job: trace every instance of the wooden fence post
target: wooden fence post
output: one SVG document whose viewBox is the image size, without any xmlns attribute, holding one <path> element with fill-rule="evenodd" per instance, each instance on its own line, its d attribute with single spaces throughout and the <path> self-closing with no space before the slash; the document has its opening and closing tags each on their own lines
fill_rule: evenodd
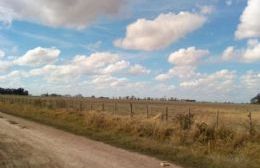
<svg viewBox="0 0 260 168">
<path fill-rule="evenodd" d="M 68 112 L 70 108 L 70 106 L 69 101 L 65 101 L 66 111 Z"/>
<path fill-rule="evenodd" d="M 133 105 L 134 104 L 130 103 L 130 117 L 133 118 Z"/>
<path fill-rule="evenodd" d="M 189 106 L 188 119 L 188 127 L 190 130 L 191 124 L 191 110 Z"/>
<path fill-rule="evenodd" d="M 146 108 L 146 117 L 148 120 L 149 116 L 149 105 L 147 103 Z"/>
<path fill-rule="evenodd" d="M 250 110 L 248 115 L 249 119 L 249 132 L 251 136 L 254 134 L 254 131 L 252 119 L 252 114 Z"/>
<path fill-rule="evenodd" d="M 168 121 L 168 106 L 166 106 L 165 116 L 165 120 Z"/>
<path fill-rule="evenodd" d="M 105 105 L 106 104 L 102 103 L 102 112 L 106 111 L 105 110 Z"/>
<path fill-rule="evenodd" d="M 219 126 L 219 111 L 217 111 L 217 113 L 216 118 L 217 116 L 216 123 L 216 128 L 220 127 Z"/>
<path fill-rule="evenodd" d="M 79 111 L 82 112 L 83 111 L 82 102 L 80 99 L 79 106 Z"/>
<path fill-rule="evenodd" d="M 117 109 L 117 102 L 115 102 L 114 107 L 114 115 L 116 115 Z"/>
</svg>

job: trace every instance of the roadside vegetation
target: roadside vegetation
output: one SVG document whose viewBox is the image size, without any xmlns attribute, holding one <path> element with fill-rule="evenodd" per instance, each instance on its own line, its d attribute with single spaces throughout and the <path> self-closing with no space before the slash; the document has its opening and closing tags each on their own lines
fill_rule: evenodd
<svg viewBox="0 0 260 168">
<path fill-rule="evenodd" d="M 206 118 L 207 114 L 201 115 L 195 110 L 185 113 L 177 113 L 167 120 L 163 120 L 162 113 L 149 117 L 143 114 L 132 116 L 126 115 L 122 115 L 95 109 L 87 110 L 79 110 L 71 108 L 59 108 L 56 101 L 56 106 L 43 106 L 40 99 L 35 99 L 35 103 L 27 103 L 26 99 L 20 98 L 24 101 L 12 101 L 12 97 L 2 97 L 0 101 L 0 111 L 32 120 L 49 125 L 80 135 L 126 149 L 154 156 L 160 159 L 174 162 L 185 167 L 200 168 L 260 168 L 260 132 L 258 123 L 260 118 L 260 112 L 248 113 L 224 114 L 227 116 L 233 116 L 224 118 L 217 113 L 214 113 L 214 120 L 211 118 Z M 235 106 L 238 111 L 244 109 L 239 106 Z M 252 105 L 254 109 L 259 110 L 259 106 Z M 233 125 L 225 123 L 235 121 Z"/>
</svg>

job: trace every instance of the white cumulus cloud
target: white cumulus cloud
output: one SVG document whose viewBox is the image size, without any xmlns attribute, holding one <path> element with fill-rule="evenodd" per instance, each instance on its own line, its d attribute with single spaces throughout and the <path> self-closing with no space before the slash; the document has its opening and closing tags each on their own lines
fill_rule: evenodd
<svg viewBox="0 0 260 168">
<path fill-rule="evenodd" d="M 60 64 L 54 64 L 46 65 L 40 68 L 33 69 L 28 73 L 32 76 L 42 76 L 50 82 L 60 82 L 67 81 L 67 82 L 76 81 L 73 79 L 78 79 L 83 76 L 87 76 L 89 77 L 97 75 L 100 76 L 112 76 L 112 74 L 117 73 L 122 71 L 128 67 L 130 63 L 129 62 L 124 60 L 117 54 L 112 53 L 108 52 L 97 52 L 89 55 L 90 56 L 84 55 L 78 55 L 74 56 L 71 60 L 66 61 L 66 63 Z"/>
<path fill-rule="evenodd" d="M 129 73 L 135 75 L 141 75 L 148 74 L 152 71 L 143 66 L 138 64 L 134 64 L 136 65 L 131 66 L 129 70 Z"/>
<path fill-rule="evenodd" d="M 231 86 L 233 86 L 234 80 L 236 76 L 236 74 L 234 71 L 226 70 L 228 69 L 223 69 L 212 74 L 206 75 L 200 78 L 194 80 L 188 81 L 184 81 L 180 83 L 181 88 L 182 87 L 189 88 L 200 88 L 202 89 L 209 88 L 213 89 L 224 90 L 228 88 L 231 89 Z M 230 87 L 227 87 L 228 86 Z"/>
<path fill-rule="evenodd" d="M 244 92 L 242 93 L 243 89 L 238 95 L 237 91 L 240 87 L 239 83 L 237 83 L 237 74 L 235 71 L 224 69 L 223 69 L 216 72 L 209 74 L 205 74 L 202 76 L 195 79 L 185 80 L 180 82 L 179 87 L 182 92 L 191 95 L 197 99 L 205 99 L 207 96 L 207 100 L 230 101 L 230 97 L 234 97 L 235 94 L 238 98 L 241 94 L 245 96 Z"/>
<path fill-rule="evenodd" d="M 251 63 L 256 61 L 260 61 L 260 44 L 258 40 L 256 43 L 254 42 L 250 44 L 250 40 L 247 48 L 243 54 L 242 56 L 242 60 L 246 62 Z"/>
<path fill-rule="evenodd" d="M 235 50 L 234 46 L 230 46 L 228 47 L 224 50 L 224 51 L 222 55 L 222 59 L 225 61 L 228 61 L 234 58 L 235 54 Z"/>
<path fill-rule="evenodd" d="M 126 60 L 123 60 L 119 61 L 115 63 L 109 65 L 105 68 L 103 69 L 103 73 L 105 74 L 109 74 L 113 73 L 118 72 L 128 67 L 129 66 L 129 62 L 125 61 Z"/>
<path fill-rule="evenodd" d="M 157 50 L 165 48 L 171 44 L 177 41 L 185 36 L 190 33 L 201 27 L 205 23 L 206 19 L 204 16 L 198 14 L 187 12 L 181 12 L 177 14 L 173 13 L 161 14 L 153 20 L 144 19 L 139 19 L 135 22 L 129 25 L 126 32 L 126 37 L 122 39 L 118 39 L 114 41 L 115 46 L 120 47 L 125 49 L 129 49 L 149 51 Z"/>
<path fill-rule="evenodd" d="M 127 85 L 128 83 L 128 79 L 123 77 L 121 78 L 114 77 L 110 75 L 96 75 L 98 76 L 94 76 L 93 80 L 90 82 L 93 84 L 98 88 L 100 89 L 104 88 L 113 87 L 122 87 Z"/>
<path fill-rule="evenodd" d="M 14 60 L 14 64 L 23 65 L 33 66 L 37 66 L 45 64 L 48 64 L 53 62 L 58 58 L 60 54 L 60 50 L 59 50 L 55 48 L 46 48 L 39 47 L 32 49 L 28 51 L 22 56 Z"/>
<path fill-rule="evenodd" d="M 243 12 L 240 18 L 240 23 L 235 33 L 236 38 L 240 39 L 249 38 L 260 37 L 260 11 L 259 9 L 260 5 L 260 1 L 258 0 L 248 0 L 248 2 L 247 6 Z"/>
<path fill-rule="evenodd" d="M 201 59 L 202 58 L 210 54 L 208 50 L 196 49 L 196 47 L 190 47 L 185 49 L 180 49 L 177 51 L 171 54 L 168 59 L 169 62 L 176 65 L 194 65 L 198 63 Z"/>
<path fill-rule="evenodd" d="M 237 60 L 241 62 L 248 63 L 253 63 L 257 61 L 260 61 L 260 42 L 257 40 L 252 40 L 252 39 L 248 41 L 247 46 L 246 48 L 237 49 L 233 46 L 230 46 L 225 49 L 222 55 L 222 58 L 224 61 Z"/>
<path fill-rule="evenodd" d="M 168 59 L 169 62 L 175 66 L 166 73 L 162 74 L 160 74 L 154 78 L 159 81 L 163 81 L 168 80 L 176 76 L 177 77 L 182 79 L 194 77 L 194 78 L 200 76 L 200 74 L 196 72 L 197 65 L 201 62 L 203 58 L 209 55 L 209 50 L 197 49 L 194 47 L 190 47 L 188 48 L 184 48 L 170 54 L 169 58 Z"/>
</svg>

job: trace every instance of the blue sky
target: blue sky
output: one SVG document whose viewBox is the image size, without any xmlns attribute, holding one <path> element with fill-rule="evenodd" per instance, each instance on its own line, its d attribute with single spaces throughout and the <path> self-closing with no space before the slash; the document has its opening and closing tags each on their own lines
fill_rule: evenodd
<svg viewBox="0 0 260 168">
<path fill-rule="evenodd" d="M 187 98 L 205 101 L 222 101 L 247 102 L 260 91 L 260 21 L 258 21 L 260 4 L 258 0 L 199 0 L 195 1 L 189 0 L 180 1 L 176 0 L 94 0 L 59 0 L 55 1 L 47 0 L 1 0 L 0 5 L 0 87 L 23 87 L 29 90 L 32 94 L 37 95 L 48 92 L 52 92 L 64 94 L 76 94 L 80 93 L 86 96 L 96 95 L 101 96 L 120 96 L 133 95 L 141 97 L 168 97 Z"/>
</svg>

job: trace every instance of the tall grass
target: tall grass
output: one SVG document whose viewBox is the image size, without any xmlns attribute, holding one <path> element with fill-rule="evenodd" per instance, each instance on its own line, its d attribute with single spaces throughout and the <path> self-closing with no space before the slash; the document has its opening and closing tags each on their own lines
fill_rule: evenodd
<svg viewBox="0 0 260 168">
<path fill-rule="evenodd" d="M 154 156 L 160 159 L 172 161 L 185 167 L 204 168 L 260 168 L 260 133 L 256 126 L 254 133 L 250 135 L 249 128 L 245 125 L 241 124 L 241 129 L 236 129 L 228 125 L 221 124 L 217 126 L 215 121 L 199 120 L 196 113 L 186 114 L 178 114 L 168 122 L 162 121 L 157 117 L 147 119 L 145 115 L 131 118 L 129 116 L 117 115 L 110 113 L 92 110 L 80 111 L 69 110 L 61 108 L 51 108 L 43 106 L 36 106 L 32 104 L 9 102 L 0 102 L 0 111 L 26 118 L 46 124 L 97 140 L 105 142 L 112 145 L 135 151 Z"/>
</svg>

